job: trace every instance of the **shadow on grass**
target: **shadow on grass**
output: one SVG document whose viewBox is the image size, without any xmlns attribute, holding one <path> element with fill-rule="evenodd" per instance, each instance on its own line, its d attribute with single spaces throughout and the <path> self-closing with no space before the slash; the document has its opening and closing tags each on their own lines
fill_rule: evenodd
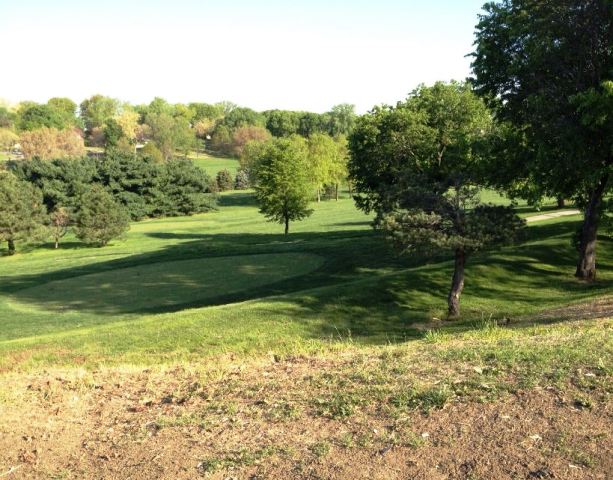
<svg viewBox="0 0 613 480">
<path fill-rule="evenodd" d="M 402 341 L 421 336 L 414 324 L 444 317 L 446 297 L 452 274 L 452 263 L 444 258 L 396 257 L 374 231 L 348 231 L 295 233 L 288 236 L 273 234 L 190 234 L 150 233 L 152 237 L 185 241 L 154 252 L 42 274 L 17 276 L 3 282 L 0 289 L 21 303 L 53 311 L 70 302 L 75 310 L 112 316 L 124 313 L 160 313 L 266 297 L 270 297 L 258 308 L 265 318 L 288 318 L 301 325 L 304 335 L 313 338 L 353 338 L 363 343 L 377 344 Z M 575 258 L 568 239 L 577 222 L 565 221 L 560 223 L 530 226 L 528 242 L 520 246 L 506 248 L 496 253 L 476 255 L 469 259 L 463 308 L 468 320 L 487 312 L 499 316 L 520 314 L 612 291 L 613 283 L 610 274 L 595 284 L 584 284 L 573 279 L 571 273 Z M 236 257 L 236 267 L 243 266 L 241 257 L 285 253 L 318 255 L 324 261 L 310 272 L 263 285 L 246 285 L 240 291 L 199 297 L 193 278 L 183 270 L 180 261 Z M 125 271 L 120 271 L 113 281 L 98 285 L 100 290 L 88 291 L 87 296 L 94 296 L 95 302 L 82 301 L 78 283 L 71 282 L 71 289 L 62 289 L 62 281 L 83 275 L 104 273 L 124 269 L 156 265 L 165 281 L 171 278 L 170 290 L 189 284 L 193 296 L 180 303 L 168 304 L 163 294 L 146 305 L 134 306 L 128 299 L 138 293 L 121 280 Z M 41 298 L 35 287 L 57 281 L 54 295 Z M 600 269 L 611 272 L 613 259 L 609 253 L 601 255 Z M 613 252 L 610 240 L 602 240 L 600 252 Z"/>
</svg>

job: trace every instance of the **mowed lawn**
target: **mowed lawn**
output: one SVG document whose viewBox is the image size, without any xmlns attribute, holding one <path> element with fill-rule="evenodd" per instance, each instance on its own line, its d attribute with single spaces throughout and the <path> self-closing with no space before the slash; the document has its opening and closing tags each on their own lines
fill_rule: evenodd
<svg viewBox="0 0 613 480">
<path fill-rule="evenodd" d="M 226 169 L 234 176 L 239 168 L 239 162 L 236 158 L 220 157 L 204 153 L 197 153 L 195 152 L 188 156 L 194 163 L 213 177 L 220 171 Z"/>
<path fill-rule="evenodd" d="M 424 336 L 424 324 L 443 317 L 452 268 L 449 255 L 426 259 L 415 256 L 397 257 L 370 225 L 371 218 L 356 210 L 350 197 L 314 204 L 312 218 L 290 225 L 290 236 L 284 236 L 280 225 L 266 222 L 257 211 L 251 192 L 233 192 L 222 195 L 217 212 L 188 217 L 148 220 L 133 224 L 126 238 L 102 249 L 85 247 L 69 235 L 57 251 L 50 246 L 23 247 L 17 256 L 0 258 L 0 369 L 7 370 L 55 365 L 163 364 L 223 355 L 297 354 L 407 342 Z M 613 241 L 603 235 L 599 245 L 599 281 L 589 286 L 573 279 L 575 255 L 569 240 L 580 219 L 574 216 L 530 225 L 523 243 L 494 253 L 476 255 L 469 260 L 463 306 L 464 320 L 444 326 L 449 332 L 470 330 L 476 323 L 491 319 L 516 318 L 613 292 Z"/>
</svg>

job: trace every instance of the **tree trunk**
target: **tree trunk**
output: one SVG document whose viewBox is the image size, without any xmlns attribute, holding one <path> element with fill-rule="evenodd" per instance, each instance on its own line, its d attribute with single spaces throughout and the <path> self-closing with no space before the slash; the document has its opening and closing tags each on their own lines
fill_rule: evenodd
<svg viewBox="0 0 613 480">
<path fill-rule="evenodd" d="M 606 189 L 609 177 L 606 173 L 601 179 L 597 186 L 590 196 L 588 203 L 585 209 L 580 241 L 579 254 L 579 259 L 575 275 L 578 278 L 588 281 L 593 281 L 596 277 L 596 254 L 597 234 L 600 218 L 600 212 L 603 194 Z"/>
<path fill-rule="evenodd" d="M 59 247 L 59 238 L 56 237 L 55 240 L 55 249 L 58 249 Z"/>
<path fill-rule="evenodd" d="M 13 239 L 9 239 L 8 242 L 8 254 L 10 255 L 14 255 L 16 250 L 14 241 Z"/>
<path fill-rule="evenodd" d="M 335 200 L 338 201 L 339 199 L 339 186 L 338 182 L 335 186 Z"/>
<path fill-rule="evenodd" d="M 464 271 L 466 259 L 466 253 L 461 247 L 455 250 L 455 268 L 450 292 L 448 298 L 448 313 L 449 317 L 460 317 L 460 297 L 464 287 Z"/>
<path fill-rule="evenodd" d="M 557 208 L 562 209 L 560 208 L 565 208 L 565 201 L 564 197 L 560 196 L 558 197 L 557 198 Z"/>
<path fill-rule="evenodd" d="M 321 192 L 319 186 L 317 189 L 317 202 L 320 203 L 321 199 Z"/>
<path fill-rule="evenodd" d="M 289 231 L 289 219 L 287 216 L 285 219 L 285 235 L 288 235 Z"/>
</svg>

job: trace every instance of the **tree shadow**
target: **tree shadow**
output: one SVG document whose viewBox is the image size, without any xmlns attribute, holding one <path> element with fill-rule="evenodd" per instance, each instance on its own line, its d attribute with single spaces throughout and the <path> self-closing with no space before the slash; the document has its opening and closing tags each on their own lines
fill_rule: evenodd
<svg viewBox="0 0 613 480">
<path fill-rule="evenodd" d="M 183 241 L 155 251 L 46 273 L 19 275 L 3 280 L 0 290 L 18 302 L 50 311 L 61 311 L 66 304 L 74 311 L 109 315 L 109 322 L 116 315 L 128 313 L 164 313 L 267 297 L 266 301 L 258 307 L 272 318 L 279 314 L 299 323 L 309 338 L 352 338 L 362 343 L 378 344 L 410 340 L 423 334 L 415 325 L 444 317 L 445 301 L 452 275 L 452 265 L 448 254 L 427 258 L 416 256 L 398 257 L 376 233 L 370 230 L 345 230 L 329 232 L 304 232 L 290 234 L 237 234 L 149 233 L 150 237 Z M 506 305 L 516 303 L 535 310 L 550 305 L 552 294 L 557 299 L 566 296 L 571 300 L 611 292 L 613 281 L 608 277 L 594 284 L 584 284 L 571 278 L 575 255 L 567 240 L 576 225 L 575 221 L 529 227 L 527 243 L 488 254 L 475 255 L 469 259 L 465 294 L 467 319 L 483 314 L 482 303 L 498 318 L 508 314 L 504 306 L 495 311 L 500 300 Z M 237 257 L 233 268 L 244 268 L 258 278 L 258 255 L 279 255 L 284 254 L 310 254 L 322 259 L 314 269 L 267 284 L 247 283 L 239 290 L 198 296 L 199 286 L 179 262 Z M 144 282 L 140 293 L 122 278 L 131 267 L 157 268 L 160 282 L 167 282 L 168 291 L 184 288 L 193 292 L 181 302 L 169 302 L 161 292 L 147 304 L 130 305 L 130 297 L 146 294 L 147 286 Z M 82 282 L 89 289 L 86 295 L 77 288 L 62 290 L 62 281 L 93 274 L 103 274 L 118 271 L 112 282 Z M 34 287 L 57 283 L 55 294 L 42 297 Z M 613 261 L 610 255 L 601 261 L 600 268 L 611 272 Z M 215 273 L 207 285 L 212 289 L 221 274 Z M 604 240 L 600 248 L 612 251 L 610 240 Z M 541 242 L 562 236 L 564 240 Z"/>
</svg>

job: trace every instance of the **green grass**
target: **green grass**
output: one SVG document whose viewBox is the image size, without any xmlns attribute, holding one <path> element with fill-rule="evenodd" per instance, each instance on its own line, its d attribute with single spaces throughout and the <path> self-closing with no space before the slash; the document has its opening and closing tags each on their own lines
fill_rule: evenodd
<svg viewBox="0 0 613 480">
<path fill-rule="evenodd" d="M 453 266 L 447 254 L 432 258 L 397 257 L 369 225 L 371 218 L 357 211 L 349 198 L 315 204 L 313 217 L 290 226 L 290 236 L 281 235 L 282 226 L 265 222 L 248 191 L 222 195 L 218 212 L 188 217 L 149 220 L 133 224 L 127 238 L 102 249 L 85 247 L 69 235 L 59 250 L 52 250 L 51 245 L 23 247 L 17 256 L 0 258 L 0 369 L 30 368 L 42 365 L 159 364 L 186 361 L 228 354 L 260 355 L 272 352 L 281 356 L 415 341 L 425 335 L 416 325 L 443 316 Z M 476 255 L 469 260 L 463 306 L 463 320 L 429 335 L 424 341 L 435 344 L 465 331 L 483 333 L 481 319 L 519 316 L 613 292 L 613 251 L 611 240 L 603 236 L 599 245 L 599 282 L 587 286 L 572 277 L 575 255 L 568 240 L 579 222 L 576 216 L 530 225 L 525 243 L 493 253 Z"/>
<path fill-rule="evenodd" d="M 209 175 L 214 177 L 220 170 L 227 169 L 234 176 L 239 167 L 239 162 L 236 158 L 219 157 L 201 153 L 194 153 L 188 156 L 197 166 L 206 171 Z"/>
</svg>

